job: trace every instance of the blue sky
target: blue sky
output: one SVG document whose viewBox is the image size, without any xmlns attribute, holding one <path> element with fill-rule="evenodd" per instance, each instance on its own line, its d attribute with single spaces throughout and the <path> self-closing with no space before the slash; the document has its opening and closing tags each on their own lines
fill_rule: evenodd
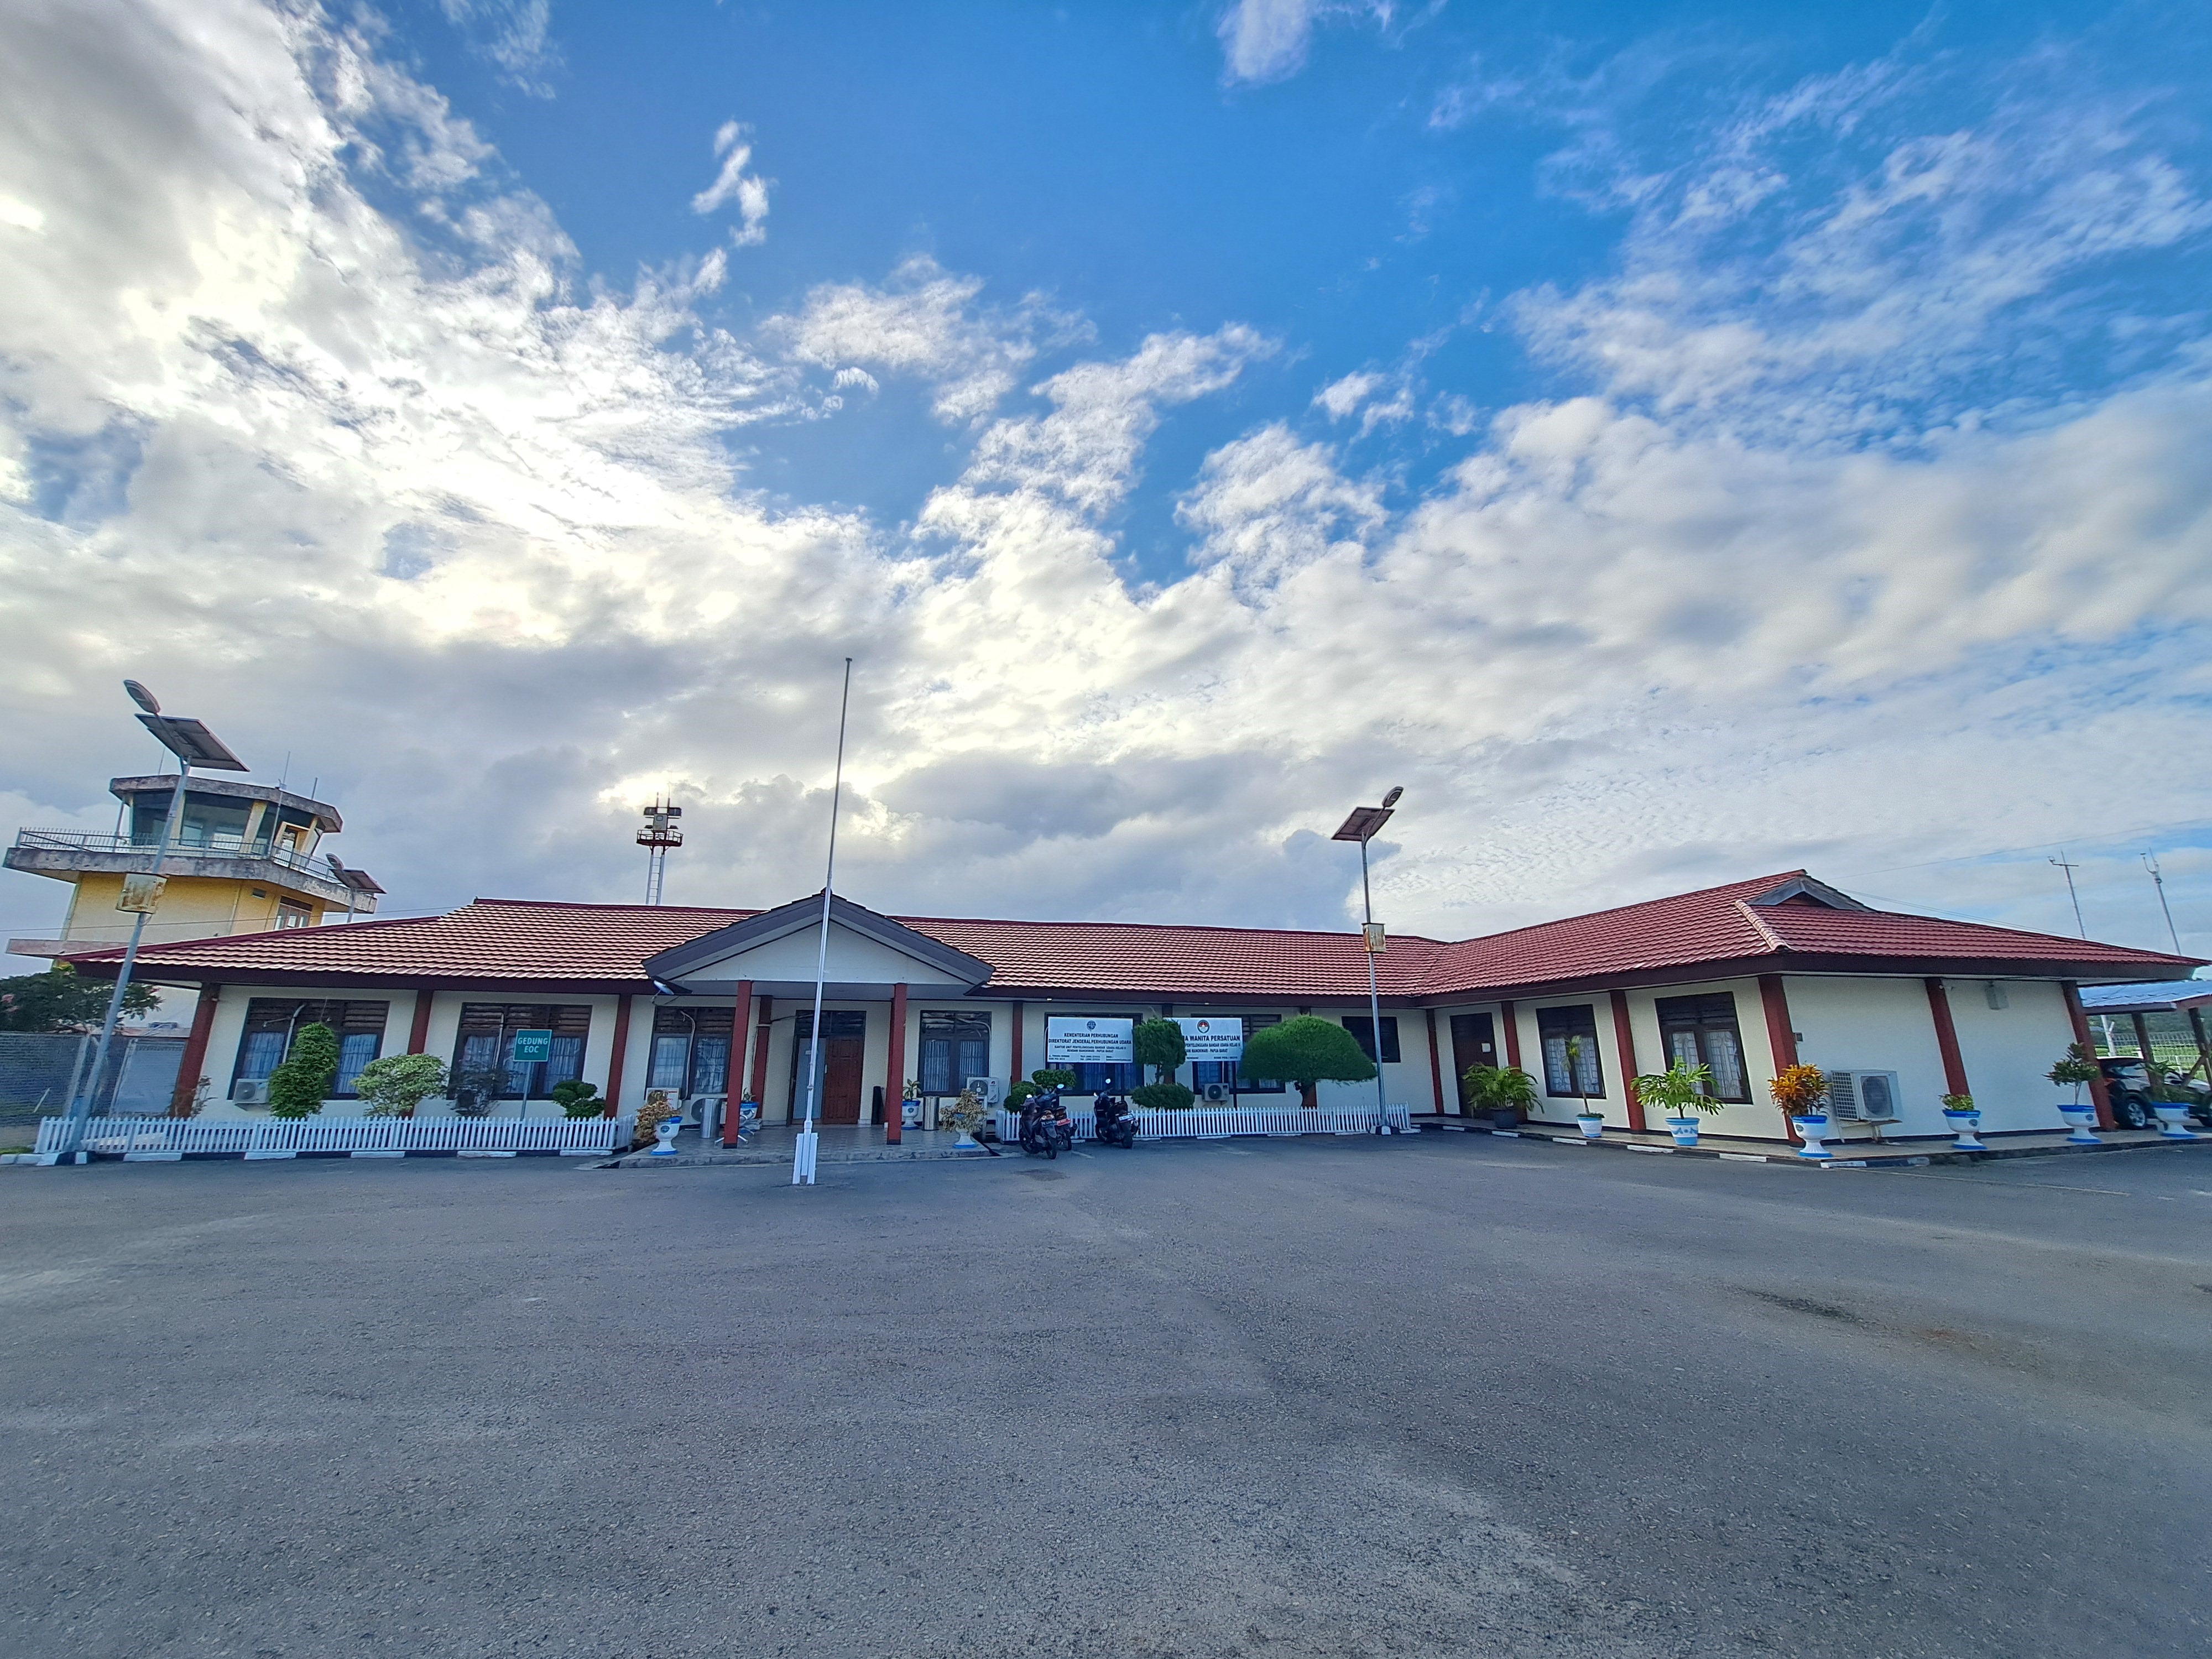
<svg viewBox="0 0 2212 1659">
<path fill-rule="evenodd" d="M 9 695 L 34 718 L 0 786 L 21 823 L 98 827 L 103 775 L 142 765 L 107 702 L 126 672 L 329 784 L 349 817 L 345 853 L 424 911 L 483 893 L 629 896 L 631 798 L 675 789 L 696 828 L 669 889 L 687 902 L 770 902 L 811 886 L 827 741 L 820 690 L 847 650 L 861 659 L 854 891 L 890 908 L 1339 925 L 1352 890 L 1324 835 L 1341 801 L 1404 782 L 1409 806 L 1382 887 L 1402 926 L 1462 932 L 1800 864 L 1893 902 L 2071 932 L 2052 850 L 2077 852 L 2098 933 L 2163 940 L 2140 852 L 2160 848 L 2183 932 L 2212 954 L 2212 793 L 2182 757 L 2203 751 L 2208 599 L 2208 22 L 2201 7 L 1242 4 L 602 6 L 558 0 L 396 0 L 379 9 L 223 0 L 30 0 L 9 18 L 0 132 L 0 546 L 10 574 Z M 7 877 L 9 932 L 46 932 L 54 889 Z"/>
</svg>

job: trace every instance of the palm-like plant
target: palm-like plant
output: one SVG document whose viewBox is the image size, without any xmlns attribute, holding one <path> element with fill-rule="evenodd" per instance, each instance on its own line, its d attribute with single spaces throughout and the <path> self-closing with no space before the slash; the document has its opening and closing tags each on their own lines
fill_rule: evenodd
<svg viewBox="0 0 2212 1659">
<path fill-rule="evenodd" d="M 1462 1076 L 1468 1109 L 1476 1114 L 1510 1110 L 1524 1118 L 1533 1115 L 1538 1097 L 1535 1082 L 1527 1072 L 1514 1066 L 1501 1067 L 1480 1064 L 1468 1067 Z"/>
<path fill-rule="evenodd" d="M 1719 1115 L 1723 1105 L 1709 1093 L 1712 1080 L 1710 1067 L 1704 1065 L 1690 1066 L 1677 1059 L 1664 1073 L 1638 1077 L 1633 1082 L 1638 1098 L 1647 1106 L 1656 1107 L 1664 1119 L 1691 1119 L 1695 1114 Z"/>
</svg>

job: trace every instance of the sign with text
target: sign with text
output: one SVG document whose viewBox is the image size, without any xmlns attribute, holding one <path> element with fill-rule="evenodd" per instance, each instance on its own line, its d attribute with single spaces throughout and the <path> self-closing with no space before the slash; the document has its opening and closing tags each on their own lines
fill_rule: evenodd
<svg viewBox="0 0 2212 1659">
<path fill-rule="evenodd" d="M 1243 1025 L 1241 1017 L 1178 1018 L 1176 1022 L 1183 1033 L 1187 1059 L 1193 1062 L 1228 1062 L 1240 1060 L 1243 1048 Z"/>
<path fill-rule="evenodd" d="M 1080 1016 L 1048 1016 L 1047 1019 L 1047 1061 L 1048 1065 L 1129 1063 L 1133 1061 L 1133 1020 L 1127 1018 L 1097 1018 Z"/>
<path fill-rule="evenodd" d="M 514 1032 L 510 1060 L 514 1065 L 550 1061 L 553 1033 L 550 1029 L 543 1030 L 522 1030 Z"/>
</svg>

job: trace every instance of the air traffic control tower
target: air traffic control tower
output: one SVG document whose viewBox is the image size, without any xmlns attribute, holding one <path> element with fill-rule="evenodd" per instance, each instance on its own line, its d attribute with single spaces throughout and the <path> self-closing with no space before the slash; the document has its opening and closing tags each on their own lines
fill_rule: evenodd
<svg viewBox="0 0 2212 1659">
<path fill-rule="evenodd" d="M 321 839 L 343 829 L 335 807 L 274 787 L 194 775 L 186 787 L 183 813 L 159 873 L 167 878 L 143 937 L 147 944 L 310 926 L 374 912 L 380 887 L 367 875 L 318 850 Z M 137 916 L 116 906 L 125 896 L 125 877 L 153 873 L 154 855 L 179 780 L 174 774 L 113 778 L 108 787 L 122 805 L 113 834 L 22 829 L 4 854 L 4 866 L 72 884 L 73 891 L 58 938 L 9 939 L 12 954 L 50 957 L 125 944 Z"/>
</svg>

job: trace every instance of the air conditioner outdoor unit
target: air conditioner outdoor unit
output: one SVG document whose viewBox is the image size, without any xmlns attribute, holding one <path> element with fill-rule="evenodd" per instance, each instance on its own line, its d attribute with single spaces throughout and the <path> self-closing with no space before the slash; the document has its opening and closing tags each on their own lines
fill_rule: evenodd
<svg viewBox="0 0 2212 1659">
<path fill-rule="evenodd" d="M 1901 1115 L 1899 1109 L 1900 1095 L 1897 1073 L 1887 1071 L 1832 1070 L 1827 1071 L 1831 1109 L 1838 1120 L 1873 1123 L 1897 1122 Z"/>
<path fill-rule="evenodd" d="M 1000 1079 L 978 1076 L 964 1079 L 964 1089 L 976 1096 L 987 1107 L 994 1109 L 1003 1105 L 1006 1094 L 1006 1085 Z"/>
<path fill-rule="evenodd" d="M 268 1101 L 269 1085 L 266 1079 L 240 1079 L 234 1084 L 231 1097 L 234 1103 L 243 1105 L 265 1105 Z"/>
</svg>

